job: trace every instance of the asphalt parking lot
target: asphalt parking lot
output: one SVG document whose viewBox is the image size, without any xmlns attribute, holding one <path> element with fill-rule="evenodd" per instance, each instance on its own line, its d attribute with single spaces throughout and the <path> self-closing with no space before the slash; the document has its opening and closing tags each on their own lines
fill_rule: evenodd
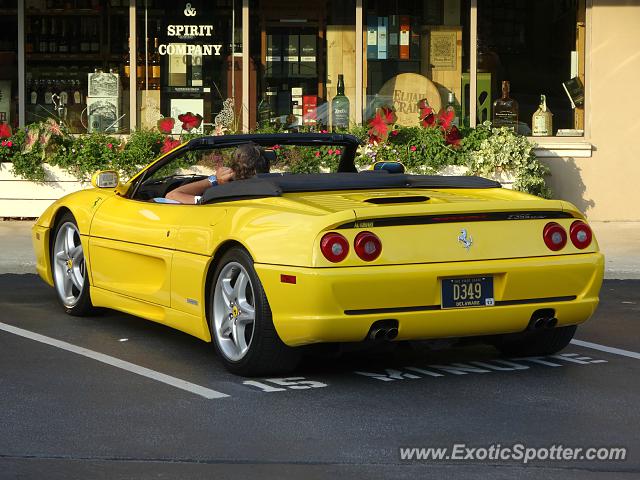
<svg viewBox="0 0 640 480">
<path fill-rule="evenodd" d="M 287 378 L 244 379 L 227 373 L 213 353 L 210 345 L 166 327 L 112 311 L 90 318 L 68 317 L 58 307 L 54 291 L 32 274 L 4 274 L 0 276 L 0 426 L 0 478 L 325 478 L 329 477 L 396 478 L 447 477 L 478 478 L 637 478 L 640 473 L 640 388 L 639 320 L 640 306 L 640 280 L 607 280 L 603 286 L 601 306 L 592 320 L 578 330 L 577 341 L 555 357 L 501 359 L 491 347 L 479 345 L 437 349 L 401 347 L 394 350 L 313 357 Z M 626 448 L 626 460 L 545 460 L 452 458 L 452 449 L 479 454 L 493 445 L 494 451 L 519 445 L 536 450 L 557 446 L 583 448 Z M 413 448 L 447 448 L 450 459 L 405 460 Z"/>
</svg>

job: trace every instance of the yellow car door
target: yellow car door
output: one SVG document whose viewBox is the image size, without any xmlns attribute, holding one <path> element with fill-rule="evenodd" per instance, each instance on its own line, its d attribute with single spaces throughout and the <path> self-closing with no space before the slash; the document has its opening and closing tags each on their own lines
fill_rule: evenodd
<svg viewBox="0 0 640 480">
<path fill-rule="evenodd" d="M 198 207 L 193 205 L 165 204 L 142 201 L 113 196 L 105 201 L 95 214 L 91 225 L 89 245 L 89 262 L 93 287 L 103 289 L 147 302 L 164 306 L 170 306 L 171 287 L 171 265 L 181 218 L 185 217 L 188 209 Z"/>
</svg>

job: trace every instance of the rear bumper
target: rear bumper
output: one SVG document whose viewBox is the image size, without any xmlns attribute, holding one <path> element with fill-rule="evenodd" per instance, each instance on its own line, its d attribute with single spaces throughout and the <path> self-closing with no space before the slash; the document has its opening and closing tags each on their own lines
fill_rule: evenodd
<svg viewBox="0 0 640 480">
<path fill-rule="evenodd" d="M 275 327 L 282 340 L 292 346 L 323 342 L 352 342 L 364 340 L 373 322 L 386 319 L 396 319 L 399 323 L 398 340 L 470 336 L 517 332 L 525 329 L 534 311 L 544 308 L 554 308 L 559 326 L 578 324 L 587 320 L 596 309 L 604 270 L 604 257 L 599 253 L 517 259 L 429 264 L 332 268 L 303 268 L 256 264 L 256 269 L 265 289 L 271 308 Z M 441 278 L 493 275 L 496 306 L 441 310 Z M 281 283 L 281 274 L 296 276 L 296 284 Z"/>
</svg>

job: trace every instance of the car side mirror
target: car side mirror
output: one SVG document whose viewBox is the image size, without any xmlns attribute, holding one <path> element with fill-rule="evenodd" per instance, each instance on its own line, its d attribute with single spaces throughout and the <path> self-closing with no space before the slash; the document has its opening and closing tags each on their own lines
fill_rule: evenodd
<svg viewBox="0 0 640 480">
<path fill-rule="evenodd" d="M 104 171 L 99 171 L 95 173 L 92 177 L 91 181 L 91 185 L 95 188 L 108 188 L 112 189 L 118 187 L 119 183 L 119 176 L 117 172 L 112 170 L 108 170 Z"/>
</svg>

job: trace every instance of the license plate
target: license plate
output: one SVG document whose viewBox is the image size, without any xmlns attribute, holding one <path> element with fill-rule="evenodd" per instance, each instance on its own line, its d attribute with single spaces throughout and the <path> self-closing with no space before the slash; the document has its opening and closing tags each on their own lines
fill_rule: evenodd
<svg viewBox="0 0 640 480">
<path fill-rule="evenodd" d="M 455 278 L 447 279 L 442 279 L 442 308 L 460 308 L 481 307 L 494 306 L 495 304 L 493 289 L 493 277 L 487 276 L 485 277 Z"/>
</svg>

